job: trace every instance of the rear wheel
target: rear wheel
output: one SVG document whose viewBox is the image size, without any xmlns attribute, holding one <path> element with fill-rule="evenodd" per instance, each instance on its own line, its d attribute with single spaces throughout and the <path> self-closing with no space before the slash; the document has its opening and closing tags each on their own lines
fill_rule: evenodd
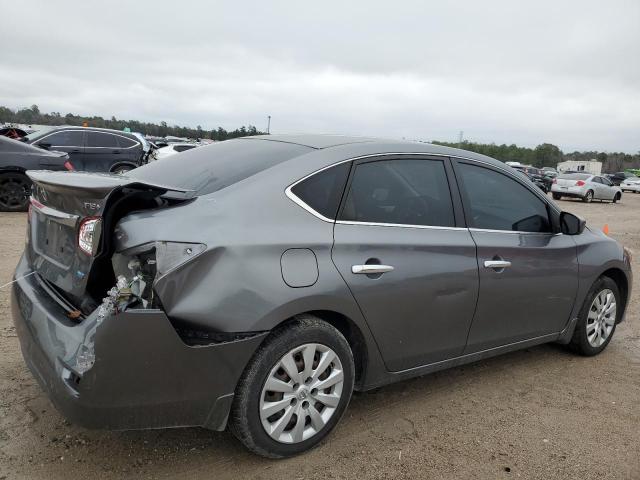
<svg viewBox="0 0 640 480">
<path fill-rule="evenodd" d="M 111 173 L 118 174 L 124 174 L 134 169 L 133 168 L 133 167 L 129 165 L 120 165 L 122 166 L 117 166 L 117 167 L 113 169 Z"/>
<path fill-rule="evenodd" d="M 561 200 L 562 196 L 560 194 L 556 193 L 552 193 L 552 198 L 555 200 Z"/>
<path fill-rule="evenodd" d="M 269 458 L 283 458 L 301 453 L 317 446 L 339 421 L 345 410 L 351 397 L 354 380 L 355 367 L 349 344 L 340 332 L 332 326 L 313 316 L 301 316 L 293 323 L 276 331 L 257 352 L 246 368 L 236 390 L 230 417 L 230 428 L 234 435 L 249 449 L 255 453 Z"/>
<path fill-rule="evenodd" d="M 0 173 L 0 210 L 12 212 L 23 211 L 27 210 L 31 193 L 31 182 L 25 174 L 17 172 Z"/>
<path fill-rule="evenodd" d="M 619 290 L 615 282 L 610 277 L 600 277 L 594 284 L 587 295 L 579 315 L 570 346 L 576 352 L 585 356 L 597 355 L 605 349 L 614 334 L 617 323 L 622 312 L 622 304 Z"/>
<path fill-rule="evenodd" d="M 593 199 L 594 193 L 593 195 L 593 191 L 589 190 L 583 198 L 583 202 L 587 203 L 591 203 Z"/>
<path fill-rule="evenodd" d="M 621 193 L 616 193 L 613 199 L 613 203 L 616 203 L 621 200 L 621 195 L 622 197 Z"/>
</svg>

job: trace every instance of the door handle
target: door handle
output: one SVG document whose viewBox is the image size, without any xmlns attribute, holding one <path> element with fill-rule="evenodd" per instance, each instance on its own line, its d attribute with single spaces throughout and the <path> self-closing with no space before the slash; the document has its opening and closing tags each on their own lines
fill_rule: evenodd
<svg viewBox="0 0 640 480">
<path fill-rule="evenodd" d="M 484 261 L 484 267 L 486 268 L 501 269 L 506 268 L 511 266 L 511 262 L 510 261 L 500 260 L 488 260 Z"/>
<path fill-rule="evenodd" d="M 380 274 L 390 272 L 394 270 L 394 267 L 389 265 L 373 264 L 366 264 L 364 265 L 353 265 L 351 269 L 353 274 L 368 274 L 366 275 L 375 274 Z"/>
</svg>

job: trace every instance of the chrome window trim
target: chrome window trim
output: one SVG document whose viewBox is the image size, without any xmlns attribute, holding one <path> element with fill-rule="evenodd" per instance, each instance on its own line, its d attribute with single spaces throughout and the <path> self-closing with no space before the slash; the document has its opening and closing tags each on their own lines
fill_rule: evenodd
<svg viewBox="0 0 640 480">
<path fill-rule="evenodd" d="M 112 135 L 118 137 L 134 142 L 134 144 L 129 147 L 93 147 L 85 146 L 85 148 L 95 148 L 95 149 L 99 148 L 110 149 L 117 148 L 123 150 L 125 150 L 133 148 L 137 146 L 137 145 L 141 145 L 139 141 L 137 139 L 135 140 L 132 139 L 123 135 L 121 135 L 117 133 L 106 132 L 91 130 L 87 130 L 87 133 L 91 132 L 96 133 L 108 135 Z"/>
<path fill-rule="evenodd" d="M 307 179 L 323 171 L 343 163 L 355 161 L 370 158 L 378 158 L 402 156 L 407 156 L 438 157 L 470 161 L 503 170 L 510 173 L 508 169 L 485 161 L 457 155 L 451 155 L 423 152 L 397 152 L 393 153 L 381 153 L 365 155 L 342 160 L 321 168 L 303 177 L 289 185 L 285 190 L 285 195 L 296 204 L 317 218 L 325 222 L 337 224 L 356 225 L 383 226 L 409 228 L 463 230 L 482 232 L 517 234 L 552 235 L 557 235 L 552 232 L 526 232 L 506 230 L 498 230 L 482 229 L 470 227 L 450 227 L 402 224 L 393 224 L 369 222 L 346 221 L 333 219 L 324 216 L 316 211 L 293 193 L 292 188 Z M 524 185 L 527 189 L 535 194 L 551 208 L 558 213 L 562 212 L 556 206 L 546 198 L 542 198 L 538 193 Z"/>
<path fill-rule="evenodd" d="M 404 224 L 385 223 L 371 222 L 349 221 L 341 220 L 337 220 L 334 224 L 347 225 L 359 225 L 368 226 L 389 227 L 412 228 L 422 229 L 443 230 L 470 230 L 466 227 L 459 227 L 437 226 L 424 225 Z"/>
<path fill-rule="evenodd" d="M 51 145 L 51 147 L 80 148 L 99 148 L 112 149 L 116 148 L 124 150 L 134 148 L 138 145 L 141 145 L 138 139 L 134 140 L 118 133 L 104 132 L 94 130 L 70 129 L 63 130 L 59 130 L 51 132 L 39 139 L 34 142 L 35 145 L 39 144 L 43 140 L 49 137 L 58 133 L 69 132 L 79 132 L 83 133 L 88 132 L 100 133 L 108 135 L 112 135 L 127 139 L 134 142 L 133 146 L 127 147 L 91 147 L 85 146 L 63 145 Z"/>
<path fill-rule="evenodd" d="M 528 235 L 553 236 L 564 235 L 560 232 L 556 233 L 552 232 L 534 232 L 520 231 L 506 230 L 488 229 L 484 229 L 480 228 L 470 227 L 469 230 L 470 232 L 487 233 L 511 234 Z"/>
</svg>

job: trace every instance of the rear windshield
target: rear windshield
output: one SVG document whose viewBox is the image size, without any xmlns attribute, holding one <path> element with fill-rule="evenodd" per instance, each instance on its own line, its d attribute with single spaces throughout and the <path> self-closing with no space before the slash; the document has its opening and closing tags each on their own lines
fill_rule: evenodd
<svg viewBox="0 0 640 480">
<path fill-rule="evenodd" d="M 587 174 L 575 173 L 573 174 L 565 174 L 558 176 L 558 179 L 575 180 L 585 180 L 591 177 L 593 175 Z"/>
<path fill-rule="evenodd" d="M 259 140 L 238 140 L 225 141 L 189 150 L 180 154 L 155 161 L 129 172 L 127 176 L 141 181 L 196 191 L 198 195 L 205 195 L 220 190 L 280 163 L 313 150 L 309 147 L 288 143 Z"/>
</svg>

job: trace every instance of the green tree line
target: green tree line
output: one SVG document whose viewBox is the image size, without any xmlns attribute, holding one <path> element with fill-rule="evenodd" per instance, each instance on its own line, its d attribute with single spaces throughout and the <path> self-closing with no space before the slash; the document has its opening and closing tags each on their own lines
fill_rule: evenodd
<svg viewBox="0 0 640 480">
<path fill-rule="evenodd" d="M 597 160 L 603 163 L 603 172 L 612 172 L 621 171 L 628 168 L 640 168 L 640 151 L 634 155 L 621 152 L 606 152 L 592 151 L 565 153 L 555 145 L 547 143 L 540 144 L 534 148 L 520 147 L 514 144 L 506 145 L 487 144 L 465 141 L 460 143 L 450 142 L 433 141 L 434 144 L 459 148 L 486 155 L 504 162 L 509 161 L 519 162 L 523 164 L 535 166 L 539 168 L 546 167 L 556 167 L 558 162 L 573 160 L 580 161 Z"/>
<path fill-rule="evenodd" d="M 170 127 L 164 120 L 158 124 L 149 122 L 142 122 L 134 120 L 122 120 L 112 116 L 110 120 L 99 116 L 83 116 L 70 113 L 63 115 L 59 112 L 42 113 L 37 105 L 32 105 L 31 107 L 14 110 L 4 106 L 0 106 L 0 123 L 16 123 L 30 125 L 49 125 L 53 126 L 60 125 L 81 126 L 85 123 L 90 127 L 106 128 L 121 130 L 127 127 L 132 131 L 160 137 L 171 136 L 194 138 L 206 138 L 219 141 L 234 138 L 265 134 L 252 125 L 244 126 L 229 131 L 221 127 L 211 130 L 205 130 L 199 125 L 195 128 L 174 125 Z"/>
</svg>

